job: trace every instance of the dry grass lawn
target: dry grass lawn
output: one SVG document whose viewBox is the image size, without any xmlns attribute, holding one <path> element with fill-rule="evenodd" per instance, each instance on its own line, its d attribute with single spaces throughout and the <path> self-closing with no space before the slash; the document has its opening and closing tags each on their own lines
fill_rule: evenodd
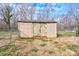
<svg viewBox="0 0 79 59">
<path fill-rule="evenodd" d="M 72 37 L 74 36 L 70 37 L 64 37 L 52 38 L 51 40 L 49 39 L 43 38 L 45 39 L 21 39 L 17 37 L 18 36 L 14 34 L 12 37 L 12 41 L 11 39 L 12 43 L 13 44 L 7 44 L 11 41 L 10 40 L 9 38 L 6 39 L 5 37 L 1 38 L 0 39 L 0 57 L 1 55 L 4 56 L 10 55 L 15 56 L 75 56 L 79 55 L 79 37 Z"/>
<path fill-rule="evenodd" d="M 1 48 L 5 47 L 4 48 L 6 49 L 3 49 L 8 51 L 6 51 L 7 53 L 3 52 L 5 51 L 0 51 L 5 53 L 3 55 L 5 54 L 6 56 L 7 54 L 8 52 L 11 53 L 11 51 L 9 52 L 7 49 L 9 49 L 13 47 L 15 47 L 15 48 L 11 50 L 17 49 L 19 49 L 17 51 L 19 51 L 15 54 L 14 54 L 16 51 L 13 53 L 13 55 L 33 55 L 31 56 L 36 55 L 34 56 L 39 55 L 47 55 L 52 56 L 50 55 L 55 56 L 53 55 L 57 56 L 55 55 L 60 56 L 58 55 L 64 56 L 62 55 L 68 56 L 79 55 L 78 51 L 79 53 L 78 48 L 79 50 L 79 43 L 78 45 L 79 41 L 78 39 L 70 38 L 65 38 L 67 37 L 63 38 L 60 38 L 59 40 L 59 38 L 51 40 L 47 41 L 49 40 L 45 40 L 33 39 L 35 40 L 31 39 L 17 39 L 12 42 L 13 44 L 13 46 L 8 47 L 10 48 L 5 48 L 7 46 L 5 46 L 9 40 L 1 40 L 0 43 L 1 41 L 0 46 L 3 46 Z M 1 56 L 1 53 L 0 54 Z"/>
<path fill-rule="evenodd" d="M 20 51 L 19 55 L 26 55 L 39 56 L 39 55 L 42 56 L 74 56 L 79 55 L 79 50 L 78 52 L 79 46 L 78 42 L 79 44 L 79 39 L 78 41 L 79 38 L 77 37 L 78 38 L 74 37 L 58 37 L 60 38 L 55 38 L 51 40 L 43 40 L 39 39 L 41 40 L 37 39 L 32 40 L 34 39 L 19 39 L 15 40 L 15 46 L 20 49 Z"/>
</svg>

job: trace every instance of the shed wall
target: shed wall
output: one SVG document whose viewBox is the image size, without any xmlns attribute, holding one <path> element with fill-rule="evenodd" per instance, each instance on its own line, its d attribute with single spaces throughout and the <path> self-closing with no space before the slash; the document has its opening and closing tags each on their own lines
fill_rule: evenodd
<svg viewBox="0 0 79 59">
<path fill-rule="evenodd" d="M 57 37 L 57 23 L 28 23 L 18 22 L 18 28 L 20 32 L 20 37 L 29 37 L 38 36 L 42 36 L 53 37 Z"/>
<path fill-rule="evenodd" d="M 20 37 L 32 37 L 33 36 L 33 32 L 32 27 L 33 27 L 32 23 L 23 23 L 19 22 L 18 24 L 18 28 L 20 32 Z"/>
<path fill-rule="evenodd" d="M 48 23 L 47 26 L 47 37 L 57 37 L 57 23 Z"/>
</svg>

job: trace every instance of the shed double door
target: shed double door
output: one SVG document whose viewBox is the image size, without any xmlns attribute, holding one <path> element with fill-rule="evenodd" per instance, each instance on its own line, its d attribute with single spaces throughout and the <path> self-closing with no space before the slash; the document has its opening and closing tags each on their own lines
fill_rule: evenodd
<svg viewBox="0 0 79 59">
<path fill-rule="evenodd" d="M 47 30 L 46 30 L 47 28 L 47 24 L 45 23 L 34 23 L 33 26 L 33 36 L 46 36 Z"/>
</svg>

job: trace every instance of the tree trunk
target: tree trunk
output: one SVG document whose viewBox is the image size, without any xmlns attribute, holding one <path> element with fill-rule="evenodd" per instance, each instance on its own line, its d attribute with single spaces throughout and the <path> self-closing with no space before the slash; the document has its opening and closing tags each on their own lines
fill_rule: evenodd
<svg viewBox="0 0 79 59">
<path fill-rule="evenodd" d="M 12 33 L 10 24 L 8 24 L 8 25 L 10 36 L 9 40 L 10 38 L 10 42 L 8 43 L 12 44 Z"/>
</svg>

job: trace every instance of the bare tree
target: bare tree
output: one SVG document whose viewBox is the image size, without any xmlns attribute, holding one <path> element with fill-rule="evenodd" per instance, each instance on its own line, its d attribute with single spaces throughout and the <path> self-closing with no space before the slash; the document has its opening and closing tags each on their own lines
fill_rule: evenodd
<svg viewBox="0 0 79 59">
<path fill-rule="evenodd" d="M 48 3 L 46 7 L 44 9 L 44 14 L 45 12 L 44 16 L 46 20 L 50 20 L 51 18 L 53 21 L 53 14 L 54 16 L 53 11 L 55 10 L 53 4 L 49 3 Z M 51 13 L 50 14 L 50 12 L 51 12 Z M 52 15 L 51 16 L 51 14 L 52 14 Z"/>
<path fill-rule="evenodd" d="M 8 27 L 8 28 L 10 32 L 10 44 L 11 42 L 12 35 L 11 30 L 11 25 L 10 27 L 11 22 L 12 21 L 10 21 L 12 16 L 11 12 L 12 10 L 10 6 L 9 5 L 5 5 L 5 6 L 2 10 L 3 21 L 5 22 Z"/>
</svg>

